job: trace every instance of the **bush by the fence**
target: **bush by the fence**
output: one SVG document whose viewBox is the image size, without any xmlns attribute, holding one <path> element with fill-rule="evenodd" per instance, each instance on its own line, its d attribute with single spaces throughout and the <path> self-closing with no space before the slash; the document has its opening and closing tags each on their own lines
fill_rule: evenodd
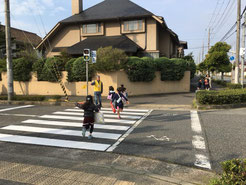
<svg viewBox="0 0 246 185">
<path fill-rule="evenodd" d="M 86 62 L 84 62 L 83 57 L 79 57 L 81 58 L 77 58 L 73 63 L 72 70 L 72 77 L 73 81 L 86 81 Z M 91 81 L 95 73 L 94 67 L 93 64 L 89 64 L 88 75 L 89 81 Z"/>
<path fill-rule="evenodd" d="M 221 163 L 222 165 L 223 173 L 220 178 L 213 179 L 210 183 L 210 185 L 242 185 L 246 184 L 246 159 L 233 159 Z"/>
<path fill-rule="evenodd" d="M 61 76 L 61 70 L 62 72 L 65 68 L 64 63 L 59 57 L 54 57 L 50 58 L 47 58 L 43 66 L 43 68 L 40 76 L 40 80 L 45 81 L 53 82 L 57 82 L 58 80 Z"/>
<path fill-rule="evenodd" d="M 182 59 L 178 59 L 174 58 L 174 59 L 167 60 L 167 58 L 163 57 L 164 58 L 159 58 L 157 61 L 158 65 L 161 69 L 161 80 L 164 81 L 176 81 L 181 80 L 184 76 L 184 74 L 188 67 L 187 68 L 187 63 L 186 61 Z"/>
<path fill-rule="evenodd" d="M 42 81 L 42 75 L 43 67 L 45 63 L 45 59 L 41 58 L 43 59 L 40 59 L 34 62 L 32 67 L 32 71 L 36 72 L 36 73 L 37 77 L 36 75 L 38 81 Z"/>
<path fill-rule="evenodd" d="M 246 89 L 227 89 L 229 90 L 215 91 L 205 91 L 207 90 L 199 91 L 196 93 L 196 97 L 197 101 L 199 104 L 205 104 L 203 105 L 209 104 L 216 105 L 227 104 L 231 104 L 246 103 Z"/>
<path fill-rule="evenodd" d="M 123 69 L 127 62 L 127 58 L 128 58 L 124 51 L 116 48 L 112 48 L 110 45 L 110 47 L 100 48 L 97 51 L 97 61 L 95 65 L 95 69 L 100 72 L 110 72 L 117 71 L 121 69 Z"/>
<path fill-rule="evenodd" d="M 73 66 L 74 61 L 75 63 L 76 58 L 73 58 L 71 59 L 67 62 L 65 66 L 65 70 L 67 71 L 67 81 L 69 82 L 73 82 L 74 81 L 73 76 L 72 70 Z"/>
<path fill-rule="evenodd" d="M 154 60 L 156 71 L 162 71 L 163 65 L 168 65 L 168 62 L 170 62 L 170 59 L 165 57 L 160 57 L 162 58 L 157 58 Z M 166 63 L 167 61 L 167 64 L 162 64 L 165 63 Z"/>
<path fill-rule="evenodd" d="M 31 78 L 32 64 L 34 63 L 31 61 L 27 59 L 29 58 L 26 58 L 22 57 L 24 58 L 20 58 L 13 60 L 13 77 L 14 81 L 29 81 Z"/>
<path fill-rule="evenodd" d="M 129 57 L 125 70 L 128 75 L 129 80 L 133 82 L 148 82 L 152 81 L 155 77 L 155 65 L 151 60 L 143 59 L 136 57 Z"/>
</svg>

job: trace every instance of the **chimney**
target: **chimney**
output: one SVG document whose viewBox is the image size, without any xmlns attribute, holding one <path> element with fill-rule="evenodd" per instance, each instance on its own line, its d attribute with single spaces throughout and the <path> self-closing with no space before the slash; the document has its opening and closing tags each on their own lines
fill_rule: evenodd
<svg viewBox="0 0 246 185">
<path fill-rule="evenodd" d="M 83 0 L 72 0 L 72 15 L 78 14 L 82 12 L 83 10 Z"/>
</svg>

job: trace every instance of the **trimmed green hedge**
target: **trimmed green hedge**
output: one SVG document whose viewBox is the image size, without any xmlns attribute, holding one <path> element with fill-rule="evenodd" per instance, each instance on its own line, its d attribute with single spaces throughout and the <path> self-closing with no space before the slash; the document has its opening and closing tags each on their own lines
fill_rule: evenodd
<svg viewBox="0 0 246 185">
<path fill-rule="evenodd" d="M 202 91 L 198 91 L 196 95 L 197 102 L 200 104 L 213 104 L 217 105 L 226 104 L 231 104 L 246 103 L 246 89 L 227 89 L 229 90 L 217 91 L 208 91 L 204 90 Z"/>
<path fill-rule="evenodd" d="M 242 87 L 242 85 L 240 84 L 236 84 L 228 83 L 226 84 L 227 88 L 232 89 L 241 89 Z"/>
<path fill-rule="evenodd" d="M 142 59 L 137 57 L 129 57 L 128 62 L 125 68 L 125 70 L 128 75 L 129 80 L 133 82 L 148 82 L 152 81 L 155 77 L 155 66 L 153 62 L 150 59 L 146 58 Z"/>
<path fill-rule="evenodd" d="M 14 81 L 29 81 L 31 79 L 31 75 L 32 67 L 33 62 L 29 60 L 28 59 L 23 57 L 24 58 L 20 58 L 13 60 L 13 77 Z"/>
<path fill-rule="evenodd" d="M 72 71 L 73 65 L 73 64 L 76 60 L 76 58 L 73 58 L 71 59 L 67 62 L 65 66 L 65 70 L 67 71 L 67 81 L 69 82 L 73 82 L 74 80 Z"/>
<path fill-rule="evenodd" d="M 86 81 L 86 62 L 84 62 L 83 57 L 79 57 L 81 58 L 77 58 L 73 63 L 72 70 L 72 80 L 75 81 Z M 88 67 L 89 65 L 88 69 L 89 81 L 91 81 L 93 76 L 94 76 L 95 72 L 93 65 L 94 64 L 89 64 Z"/>
</svg>

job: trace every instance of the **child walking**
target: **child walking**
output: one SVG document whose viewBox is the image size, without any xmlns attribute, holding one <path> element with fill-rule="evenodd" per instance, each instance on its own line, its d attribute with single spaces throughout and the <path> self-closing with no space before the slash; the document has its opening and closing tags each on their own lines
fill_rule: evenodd
<svg viewBox="0 0 246 185">
<path fill-rule="evenodd" d="M 115 92 L 114 93 L 114 88 L 115 87 L 111 86 L 109 88 L 109 93 L 107 99 L 110 100 L 110 103 L 113 113 L 116 113 L 116 108 L 114 104 L 114 102 L 112 102 L 112 97 L 114 96 Z"/>
<path fill-rule="evenodd" d="M 125 99 L 126 103 L 129 104 L 129 102 L 127 98 L 121 93 L 122 89 L 120 86 L 118 89 L 117 87 L 117 93 L 115 93 L 112 97 L 112 102 L 115 102 L 116 101 L 117 114 L 119 119 L 121 119 L 120 114 L 121 111 L 122 113 L 124 106 L 123 99 Z"/>
<path fill-rule="evenodd" d="M 75 105 L 80 108 L 84 110 L 84 116 L 82 132 L 82 136 L 85 137 L 86 131 L 86 130 L 90 129 L 90 133 L 89 134 L 88 139 L 92 139 L 92 135 L 94 128 L 94 112 L 99 112 L 99 107 L 97 106 L 93 103 L 93 99 L 91 95 L 88 95 L 85 102 L 77 103 Z"/>
</svg>

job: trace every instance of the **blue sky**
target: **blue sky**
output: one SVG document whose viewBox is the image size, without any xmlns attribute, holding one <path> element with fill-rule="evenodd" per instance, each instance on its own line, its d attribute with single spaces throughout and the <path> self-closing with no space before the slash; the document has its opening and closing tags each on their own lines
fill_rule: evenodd
<svg viewBox="0 0 246 185">
<path fill-rule="evenodd" d="M 150 0 L 131 0 L 135 3 L 150 11 L 156 15 L 163 16 L 169 28 L 178 34 L 180 40 L 187 41 L 190 49 L 186 50 L 186 54 L 193 52 L 196 62 L 199 58 L 199 55 L 202 51 L 201 46 L 204 42 L 205 48 L 204 53 L 207 53 L 208 34 L 207 29 L 209 25 L 212 29 L 211 40 L 211 45 L 219 41 L 236 21 L 236 0 Z M 65 18 L 71 16 L 71 0 L 10 0 L 11 6 L 11 26 L 17 28 L 29 31 L 36 33 L 42 37 L 54 27 L 56 23 Z M 102 1 L 103 0 L 83 0 L 84 9 L 86 9 Z M 0 0 L 0 22 L 4 25 L 4 0 Z M 235 47 L 236 33 L 226 40 L 233 48 Z M 242 10 L 246 5 L 246 0 L 242 0 Z"/>
</svg>

